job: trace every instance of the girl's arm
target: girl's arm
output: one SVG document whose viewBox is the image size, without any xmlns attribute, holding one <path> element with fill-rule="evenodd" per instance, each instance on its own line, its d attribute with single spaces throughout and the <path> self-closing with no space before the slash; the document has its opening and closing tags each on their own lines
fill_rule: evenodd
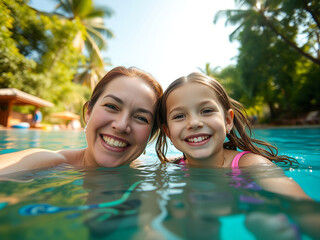
<svg viewBox="0 0 320 240">
<path fill-rule="evenodd" d="M 286 176 L 281 168 L 276 165 L 266 158 L 259 155 L 253 154 L 246 154 L 240 159 L 241 164 L 239 163 L 241 167 L 248 166 L 248 167 L 252 166 L 253 174 L 257 183 L 264 189 L 268 191 L 289 196 L 301 199 L 312 200 L 303 190 L 298 183 L 296 183 L 293 179 Z M 309 236 L 314 239 L 319 239 L 320 235 L 320 219 L 319 212 L 316 211 L 311 213 L 309 212 L 297 214 L 294 216 L 292 216 L 298 225 L 301 230 Z M 283 233 L 287 234 L 282 236 L 286 239 L 284 236 L 291 237 L 293 232 L 287 227 L 283 227 L 284 232 L 278 232 L 281 235 L 274 235 L 280 237 Z M 277 233 L 277 228 L 273 228 Z M 297 239 L 293 237 L 288 239 Z"/>
<path fill-rule="evenodd" d="M 298 183 L 293 180 L 293 179 L 286 176 L 283 171 L 280 167 L 273 163 L 268 159 L 256 154 L 250 153 L 242 156 L 239 162 L 239 167 L 252 167 L 252 175 L 259 186 L 268 191 L 289 196 L 294 197 L 307 199 L 311 199 L 303 190 Z"/>
<path fill-rule="evenodd" d="M 258 184 L 264 189 L 268 191 L 293 197 L 307 199 L 311 199 L 304 191 L 300 186 L 299 184 L 295 182 L 292 178 L 289 178 L 283 174 L 282 178 L 281 176 L 273 177 L 259 178 Z"/>
<path fill-rule="evenodd" d="M 53 167 L 63 163 L 67 163 L 67 160 L 64 155 L 61 154 L 54 151 L 47 150 L 43 149 L 28 149 L 21 151 L 12 153 L 4 154 L 0 156 L 0 175 L 8 174 L 20 171 L 27 170 L 31 170 L 40 168 Z"/>
</svg>

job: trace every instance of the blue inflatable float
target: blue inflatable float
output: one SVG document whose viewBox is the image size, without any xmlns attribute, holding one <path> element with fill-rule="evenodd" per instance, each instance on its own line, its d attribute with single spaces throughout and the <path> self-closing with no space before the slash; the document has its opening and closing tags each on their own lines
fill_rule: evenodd
<svg viewBox="0 0 320 240">
<path fill-rule="evenodd" d="M 30 128 L 30 124 L 27 122 L 23 122 L 10 126 L 13 128 L 19 128 L 23 129 Z"/>
</svg>

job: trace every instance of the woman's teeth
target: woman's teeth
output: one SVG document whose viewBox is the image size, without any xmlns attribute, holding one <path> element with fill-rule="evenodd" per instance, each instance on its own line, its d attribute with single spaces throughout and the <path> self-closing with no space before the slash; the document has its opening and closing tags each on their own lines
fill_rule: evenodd
<svg viewBox="0 0 320 240">
<path fill-rule="evenodd" d="M 122 148 L 127 146 L 128 144 L 125 142 L 118 140 L 116 140 L 107 136 L 102 136 L 103 139 L 105 143 L 113 147 L 120 147 Z"/>
<path fill-rule="evenodd" d="M 209 136 L 199 136 L 201 137 L 191 138 L 187 138 L 187 142 L 196 142 L 194 143 L 199 142 L 200 142 L 205 140 L 209 138 Z"/>
</svg>

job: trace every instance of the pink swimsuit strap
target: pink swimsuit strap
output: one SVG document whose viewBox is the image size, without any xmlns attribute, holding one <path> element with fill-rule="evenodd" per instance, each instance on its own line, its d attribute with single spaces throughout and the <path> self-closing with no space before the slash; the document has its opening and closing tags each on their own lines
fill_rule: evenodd
<svg viewBox="0 0 320 240">
<path fill-rule="evenodd" d="M 244 154 L 251 153 L 250 151 L 244 151 L 239 153 L 234 157 L 234 159 L 232 161 L 231 166 L 232 168 L 236 168 L 239 167 L 239 161 L 240 159 Z"/>
</svg>

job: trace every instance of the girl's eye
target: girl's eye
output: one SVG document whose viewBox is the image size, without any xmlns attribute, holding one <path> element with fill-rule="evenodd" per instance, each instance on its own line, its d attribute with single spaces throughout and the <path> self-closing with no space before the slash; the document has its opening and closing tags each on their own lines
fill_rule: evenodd
<svg viewBox="0 0 320 240">
<path fill-rule="evenodd" d="M 175 120 L 181 119 L 185 117 L 184 116 L 183 114 L 180 114 L 176 115 L 172 118 Z"/>
<path fill-rule="evenodd" d="M 136 116 L 135 118 L 142 122 L 147 123 L 148 125 L 149 121 L 146 117 L 142 116 Z"/>
<path fill-rule="evenodd" d="M 205 108 L 207 109 L 203 109 L 201 112 L 202 114 L 206 114 L 214 112 L 213 111 L 213 109 Z"/>
<path fill-rule="evenodd" d="M 112 110 L 116 111 L 118 109 L 115 105 L 111 104 L 105 104 L 104 106 L 109 109 Z"/>
</svg>

